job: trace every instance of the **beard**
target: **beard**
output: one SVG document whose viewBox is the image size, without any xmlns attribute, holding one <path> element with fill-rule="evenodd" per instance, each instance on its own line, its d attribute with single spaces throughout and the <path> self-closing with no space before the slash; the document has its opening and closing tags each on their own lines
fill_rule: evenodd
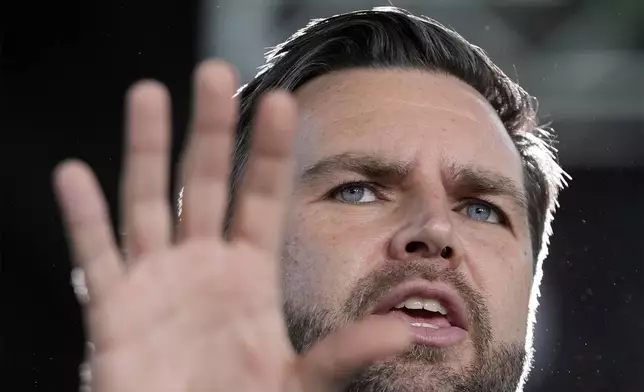
<svg viewBox="0 0 644 392">
<path fill-rule="evenodd" d="M 318 305 L 296 306 L 287 299 L 284 304 L 285 317 L 290 340 L 297 352 L 302 353 L 331 333 L 368 315 L 369 310 L 385 294 L 397 285 L 412 278 L 419 278 L 429 281 L 440 281 L 452 285 L 464 299 L 468 310 L 469 334 L 473 344 L 473 359 L 458 371 L 445 364 L 450 359 L 457 359 L 463 348 L 458 346 L 442 348 L 414 344 L 405 352 L 387 361 L 373 363 L 354 376 L 345 387 L 343 392 L 412 392 L 419 391 L 452 392 L 497 392 L 514 391 L 519 383 L 527 355 L 523 342 L 503 343 L 494 341 L 488 311 L 483 297 L 469 286 L 462 274 L 450 269 L 440 269 L 433 265 L 418 262 L 401 265 L 390 265 L 363 278 L 358 281 L 340 310 L 325 309 Z"/>
</svg>

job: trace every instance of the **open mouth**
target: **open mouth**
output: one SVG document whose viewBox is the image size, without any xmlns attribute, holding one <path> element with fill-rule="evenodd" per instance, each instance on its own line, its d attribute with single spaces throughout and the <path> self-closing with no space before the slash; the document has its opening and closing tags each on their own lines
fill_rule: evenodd
<svg viewBox="0 0 644 392">
<path fill-rule="evenodd" d="M 438 329 L 452 326 L 448 317 L 448 311 L 435 299 L 411 298 L 391 309 L 389 312 L 395 314 L 399 317 L 405 319 L 411 326 Z"/>
<path fill-rule="evenodd" d="M 468 336 L 468 326 L 464 301 L 446 286 L 427 282 L 412 282 L 399 286 L 383 298 L 373 313 L 398 318 L 406 322 L 411 328 L 414 342 L 424 345 L 436 347 L 448 347 L 464 341 Z"/>
</svg>

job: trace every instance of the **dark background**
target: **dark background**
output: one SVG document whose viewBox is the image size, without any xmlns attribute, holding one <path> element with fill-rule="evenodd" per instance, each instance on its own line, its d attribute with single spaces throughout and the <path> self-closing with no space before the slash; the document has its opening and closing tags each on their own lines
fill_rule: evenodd
<svg viewBox="0 0 644 392">
<path fill-rule="evenodd" d="M 155 78 L 166 83 L 174 96 L 175 142 L 181 143 L 189 106 L 191 73 L 197 61 L 210 53 L 230 57 L 247 55 L 243 45 L 199 38 L 208 30 L 199 28 L 205 11 L 196 1 L 103 1 L 2 4 L 0 11 L 0 117 L 2 173 L 1 234 L 1 335 L 0 391 L 77 391 L 77 368 L 83 357 L 83 332 L 79 309 L 69 283 L 70 266 L 61 224 L 50 187 L 50 173 L 55 164 L 68 156 L 84 159 L 95 169 L 114 208 L 116 199 L 121 147 L 122 99 L 129 84 L 141 78 Z M 546 260 L 536 338 L 536 363 L 526 391 L 644 391 L 644 346 L 644 117 L 627 111 L 593 116 L 570 111 L 591 110 L 579 105 L 559 115 L 556 107 L 547 112 L 561 136 L 562 163 L 573 179 L 561 197 L 561 208 L 555 221 L 550 257 Z M 503 8 L 504 18 L 536 31 L 545 27 L 538 22 L 565 18 L 550 7 L 550 14 L 540 16 L 533 10 Z M 273 10 L 289 33 L 302 26 L 308 11 L 294 2 Z M 631 98 L 644 114 L 644 83 L 641 74 L 622 71 Z M 578 100 L 605 102 L 605 108 L 623 95 L 607 87 L 604 96 L 578 95 Z M 644 47 L 641 26 L 629 42 L 613 41 L 614 46 L 634 51 Z M 531 68 L 520 75 L 538 90 L 541 75 Z M 246 78 L 257 64 L 251 59 L 238 64 Z M 541 87 L 543 99 L 558 95 Z M 539 34 L 529 40 L 538 48 Z M 272 45 L 284 38 L 278 31 Z M 543 75 L 559 71 L 544 68 Z M 580 71 L 591 64 L 579 63 Z M 252 1 L 246 0 L 250 14 Z M 213 4 L 209 12 L 218 12 Z"/>
</svg>

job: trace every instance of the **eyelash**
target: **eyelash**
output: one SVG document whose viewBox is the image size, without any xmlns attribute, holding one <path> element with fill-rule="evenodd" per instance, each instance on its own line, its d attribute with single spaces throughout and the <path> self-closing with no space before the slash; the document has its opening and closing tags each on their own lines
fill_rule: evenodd
<svg viewBox="0 0 644 392">
<path fill-rule="evenodd" d="M 494 211 L 498 215 L 499 219 L 499 224 L 505 226 L 510 226 L 510 222 L 508 217 L 503 210 L 491 202 L 483 199 L 477 198 L 467 198 L 460 202 L 460 208 L 462 208 L 469 203 L 485 205 Z M 483 223 L 488 223 L 486 222 L 480 222 Z"/>
<path fill-rule="evenodd" d="M 337 185 L 327 194 L 327 198 L 334 199 L 333 196 L 343 189 L 350 186 L 359 187 L 364 187 L 375 193 L 379 198 L 382 197 L 383 186 L 375 182 L 358 180 L 359 181 L 352 180 L 348 180 Z M 459 202 L 459 209 L 462 208 L 469 203 L 473 203 L 485 205 L 493 210 L 498 214 L 500 221 L 498 224 L 506 226 L 510 226 L 510 222 L 506 213 L 494 203 L 488 200 L 477 198 L 467 198 Z M 485 221 L 480 223 L 486 223 Z"/>
<path fill-rule="evenodd" d="M 357 180 L 359 181 L 352 180 L 348 180 L 337 185 L 328 193 L 327 197 L 332 198 L 337 193 L 343 189 L 351 186 L 354 187 L 364 187 L 375 193 L 377 197 L 382 197 L 382 192 L 384 188 L 382 185 L 372 182 L 368 181 Z"/>
</svg>

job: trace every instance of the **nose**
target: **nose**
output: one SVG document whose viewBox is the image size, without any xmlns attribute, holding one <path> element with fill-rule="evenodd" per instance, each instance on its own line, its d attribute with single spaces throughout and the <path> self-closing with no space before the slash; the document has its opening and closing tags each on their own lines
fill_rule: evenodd
<svg viewBox="0 0 644 392">
<path fill-rule="evenodd" d="M 449 267 L 455 269 L 460 265 L 462 259 L 463 247 L 450 218 L 448 213 L 435 212 L 433 213 L 426 213 L 403 227 L 394 234 L 389 247 L 390 256 L 399 261 L 409 261 L 420 258 L 446 261 Z"/>
</svg>

